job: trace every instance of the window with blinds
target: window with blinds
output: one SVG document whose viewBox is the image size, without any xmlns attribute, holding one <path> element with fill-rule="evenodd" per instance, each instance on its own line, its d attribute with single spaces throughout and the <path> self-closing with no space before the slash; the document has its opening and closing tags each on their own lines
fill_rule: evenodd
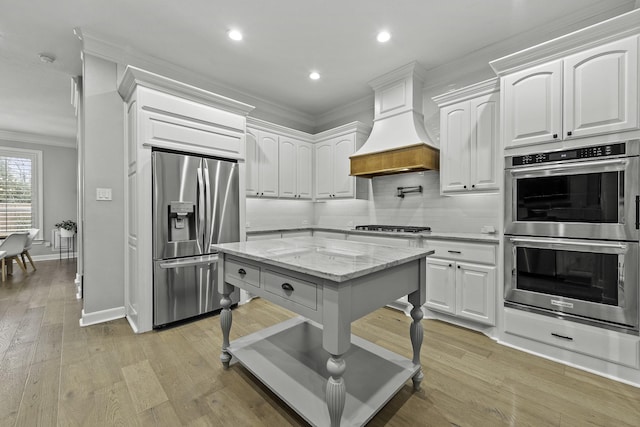
<svg viewBox="0 0 640 427">
<path fill-rule="evenodd" d="M 13 232 L 27 231 L 31 228 L 39 228 L 40 219 L 38 193 L 38 165 L 41 152 L 34 151 L 0 147 L 0 235 L 6 235 Z"/>
</svg>

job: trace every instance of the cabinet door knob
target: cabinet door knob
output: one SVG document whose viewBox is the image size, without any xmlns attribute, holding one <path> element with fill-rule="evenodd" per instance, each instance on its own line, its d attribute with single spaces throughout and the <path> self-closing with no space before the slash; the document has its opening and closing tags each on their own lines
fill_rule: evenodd
<svg viewBox="0 0 640 427">
<path fill-rule="evenodd" d="M 460 269 L 461 268 L 458 264 L 457 268 Z"/>
<path fill-rule="evenodd" d="M 554 133 L 553 136 L 554 139 L 558 138 L 558 134 L 556 133 Z"/>
<path fill-rule="evenodd" d="M 468 186 L 464 185 L 463 188 L 466 189 L 467 187 Z"/>
<path fill-rule="evenodd" d="M 288 283 L 283 283 L 281 286 L 283 290 L 292 292 L 294 289 L 292 285 Z"/>
<path fill-rule="evenodd" d="M 242 268 L 241 267 L 238 271 L 238 274 L 241 275 L 246 275 L 246 271 Z"/>
<path fill-rule="evenodd" d="M 473 187 L 471 188 L 475 188 L 475 184 L 471 186 Z"/>
<path fill-rule="evenodd" d="M 259 192 L 255 192 L 257 193 L 255 194 L 259 196 Z"/>
<path fill-rule="evenodd" d="M 452 267 L 452 264 L 447 265 L 450 267 Z"/>
<path fill-rule="evenodd" d="M 572 135 L 572 131 L 568 131 L 567 134 L 567 136 L 571 136 Z"/>
</svg>

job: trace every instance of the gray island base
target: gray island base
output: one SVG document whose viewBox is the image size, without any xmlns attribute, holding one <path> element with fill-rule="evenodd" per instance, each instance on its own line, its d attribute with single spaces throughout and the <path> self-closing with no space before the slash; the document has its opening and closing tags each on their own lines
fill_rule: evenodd
<svg viewBox="0 0 640 427">
<path fill-rule="evenodd" d="M 304 237 L 222 244 L 215 247 L 221 252 L 218 271 L 222 310 L 220 320 L 223 336 L 221 361 L 227 369 L 233 357 L 311 424 L 318 426 L 360 426 L 365 424 L 412 378 L 414 389 L 419 389 L 423 375 L 420 364 L 420 349 L 423 338 L 421 307 L 425 299 L 425 257 L 433 252 L 426 249 L 393 247 L 363 243 Z M 409 330 L 413 351 L 413 360 L 408 359 L 351 334 L 351 322 L 405 295 L 409 295 L 409 301 L 413 306 Z M 235 287 L 239 287 L 304 316 L 292 319 L 230 342 L 229 337 L 232 321 L 229 295 Z"/>
</svg>

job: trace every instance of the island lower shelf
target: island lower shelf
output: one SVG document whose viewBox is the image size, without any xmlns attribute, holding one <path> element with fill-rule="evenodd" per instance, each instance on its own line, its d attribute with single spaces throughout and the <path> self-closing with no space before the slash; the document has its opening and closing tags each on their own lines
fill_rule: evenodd
<svg viewBox="0 0 640 427">
<path fill-rule="evenodd" d="M 297 317 L 230 342 L 228 351 L 246 368 L 309 423 L 318 426 L 326 426 L 330 424 L 325 397 L 325 391 L 328 375 L 326 364 L 330 356 L 322 347 L 322 326 L 302 317 Z M 344 377 L 347 394 L 341 425 L 363 426 L 419 371 L 420 366 L 397 354 L 351 334 L 351 347 L 344 356 L 347 368 Z"/>
</svg>

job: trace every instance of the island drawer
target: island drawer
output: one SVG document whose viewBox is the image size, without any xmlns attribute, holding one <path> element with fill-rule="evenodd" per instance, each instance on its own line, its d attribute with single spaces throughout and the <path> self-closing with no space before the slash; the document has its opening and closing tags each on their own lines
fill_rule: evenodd
<svg viewBox="0 0 640 427">
<path fill-rule="evenodd" d="M 260 268 L 244 261 L 228 257 L 225 261 L 225 270 L 224 272 L 225 282 L 241 287 L 245 287 L 242 285 L 247 285 L 259 288 L 261 287 L 260 280 Z"/>
<path fill-rule="evenodd" d="M 279 296 L 285 299 L 296 303 L 313 310 L 317 310 L 317 284 L 294 277 L 275 272 L 271 270 L 264 269 L 262 279 L 265 291 Z"/>
<path fill-rule="evenodd" d="M 496 265 L 496 245 L 488 244 L 465 242 L 455 242 L 439 240 L 428 240 L 426 246 L 436 252 L 430 257 L 449 259 L 459 261 L 465 261 Z"/>
</svg>

